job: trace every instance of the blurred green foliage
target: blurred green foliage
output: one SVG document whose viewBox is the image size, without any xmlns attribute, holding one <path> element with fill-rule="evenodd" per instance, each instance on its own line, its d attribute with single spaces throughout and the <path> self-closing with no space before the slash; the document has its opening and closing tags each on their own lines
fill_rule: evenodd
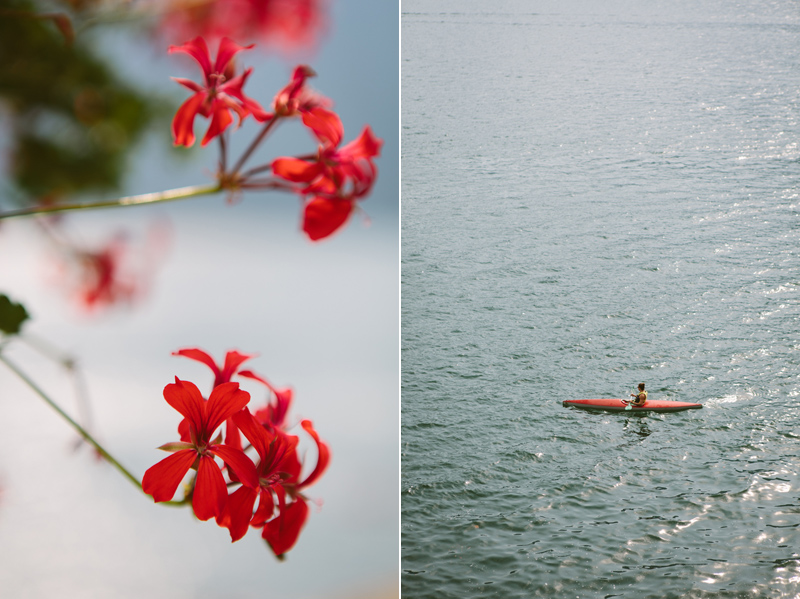
<svg viewBox="0 0 800 599">
<path fill-rule="evenodd" d="M 10 335 L 17 334 L 20 332 L 22 324 L 30 318 L 23 305 L 14 302 L 4 294 L 0 294 L 0 332 Z"/>
<path fill-rule="evenodd" d="M 157 101 L 137 92 L 135 88 L 116 78 L 112 68 L 98 56 L 98 49 L 90 46 L 80 34 L 74 36 L 72 23 L 75 13 L 46 12 L 34 2 L 23 0 L 0 0 L 0 116 L 5 134 L 10 135 L 5 152 L 10 176 L 27 203 L 55 202 L 75 194 L 114 190 L 120 186 L 125 171 L 127 156 L 148 125 L 158 115 Z"/>
</svg>

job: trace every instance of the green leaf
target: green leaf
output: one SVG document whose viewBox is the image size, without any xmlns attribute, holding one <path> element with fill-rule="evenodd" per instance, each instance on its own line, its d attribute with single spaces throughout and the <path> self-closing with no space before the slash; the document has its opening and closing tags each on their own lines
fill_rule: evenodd
<svg viewBox="0 0 800 599">
<path fill-rule="evenodd" d="M 10 335 L 17 334 L 20 332 L 22 324 L 29 319 L 29 315 L 22 305 L 11 301 L 5 294 L 0 294 L 0 331 Z"/>
</svg>

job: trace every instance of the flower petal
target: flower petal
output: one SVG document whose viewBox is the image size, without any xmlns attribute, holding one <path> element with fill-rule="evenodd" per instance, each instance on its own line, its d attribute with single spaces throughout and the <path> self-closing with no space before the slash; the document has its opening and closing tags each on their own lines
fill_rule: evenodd
<svg viewBox="0 0 800 599">
<path fill-rule="evenodd" d="M 273 173 L 277 176 L 292 182 L 310 182 L 322 172 L 322 166 L 317 162 L 309 162 L 295 158 L 283 157 L 275 159 L 272 163 Z"/>
<path fill-rule="evenodd" d="M 186 449 L 173 454 L 157 463 L 146 471 L 142 480 L 142 487 L 145 493 L 153 496 L 156 503 L 171 500 L 184 477 L 196 459 L 198 453 L 193 449 Z"/>
<path fill-rule="evenodd" d="M 208 48 L 204 39 L 199 36 L 181 46 L 169 46 L 168 53 L 184 52 L 190 55 L 198 62 L 206 79 L 211 72 L 211 62 Z"/>
<path fill-rule="evenodd" d="M 252 114 L 257 121 L 264 122 L 273 118 L 272 114 L 265 111 L 259 103 L 244 94 L 242 88 L 253 68 L 249 68 L 240 75 L 226 82 L 219 87 L 219 91 L 238 100 L 242 107 L 247 113 Z"/>
<path fill-rule="evenodd" d="M 189 422 L 190 429 L 194 430 L 195 434 L 200 434 L 203 429 L 205 406 L 205 401 L 200 393 L 199 389 L 192 383 L 188 381 L 182 381 L 176 377 L 175 383 L 167 385 L 164 389 L 163 394 L 166 402 L 184 416 Z"/>
<path fill-rule="evenodd" d="M 213 445 L 208 448 L 210 452 L 220 457 L 236 475 L 236 476 L 246 487 L 257 488 L 259 485 L 259 481 L 255 466 L 252 461 L 243 451 L 224 445 Z"/>
<path fill-rule="evenodd" d="M 262 535 L 277 556 L 284 554 L 291 549 L 298 539 L 301 530 L 308 516 L 309 510 L 303 498 L 297 497 L 294 502 L 283 509 L 278 517 L 266 523 Z"/>
<path fill-rule="evenodd" d="M 311 485 L 323 474 L 329 464 L 331 455 L 330 450 L 327 444 L 321 441 L 310 420 L 302 420 L 301 425 L 313 438 L 317 445 L 318 453 L 317 462 L 314 469 L 303 482 L 297 486 L 300 488 Z"/>
<path fill-rule="evenodd" d="M 194 488 L 192 503 L 194 512 L 198 519 L 205 521 L 213 517 L 217 517 L 222 515 L 227 498 L 227 488 L 223 476 L 219 467 L 211 456 L 201 456 Z"/>
<path fill-rule="evenodd" d="M 251 521 L 251 525 L 255 527 L 263 527 L 273 516 L 275 509 L 274 501 L 270 490 L 262 488 L 259 499 L 259 505 Z"/>
<path fill-rule="evenodd" d="M 220 377 L 220 370 L 211 356 L 203 350 L 195 348 L 188 348 L 186 349 L 182 349 L 172 353 L 172 355 L 186 357 L 206 364 L 213 372 L 216 379 Z M 219 381 L 223 383 L 228 381 Z"/>
<path fill-rule="evenodd" d="M 213 139 L 222 133 L 233 122 L 233 118 L 230 114 L 230 110 L 224 103 L 217 100 L 214 104 L 212 115 L 212 119 L 208 129 L 200 145 L 205 146 Z"/>
<path fill-rule="evenodd" d="M 333 199 L 314 197 L 305 205 L 303 224 L 303 230 L 313 242 L 329 236 L 339 229 L 346 221 L 352 212 L 354 207 L 353 201 L 346 199 Z"/>
<path fill-rule="evenodd" d="M 245 408 L 234 415 L 233 419 L 239 429 L 250 442 L 257 452 L 262 461 L 266 459 L 268 449 L 270 442 L 274 439 L 274 435 L 270 434 L 266 429 L 257 422 L 250 412 L 248 408 Z"/>
<path fill-rule="evenodd" d="M 251 358 L 255 357 L 255 354 L 247 355 L 234 350 L 226 352 L 225 362 L 222 371 L 222 376 L 224 380 L 218 382 L 228 382 L 237 371 L 240 365 Z"/>
<path fill-rule="evenodd" d="M 257 490 L 242 486 L 229 496 L 222 516 L 218 521 L 218 525 L 228 528 L 231 536 L 231 541 L 234 542 L 242 538 L 246 534 L 248 527 L 253 515 L 253 509 L 255 501 L 259 494 Z"/>
<path fill-rule="evenodd" d="M 215 63 L 214 69 L 216 73 L 223 73 L 230 62 L 237 53 L 243 50 L 247 50 L 253 48 L 255 44 L 251 44 L 247 46 L 240 46 L 227 37 L 223 37 L 220 42 Z"/>
<path fill-rule="evenodd" d="M 343 137 L 343 126 L 340 119 L 337 114 L 332 111 L 320 107 L 316 107 L 303 113 L 302 119 L 304 124 L 312 130 L 317 138 L 325 145 L 331 147 L 337 147 L 340 143 Z"/>
<path fill-rule="evenodd" d="M 240 376 L 254 379 L 265 385 L 275 395 L 275 401 L 256 413 L 266 411 L 266 423 L 278 428 L 282 428 L 287 414 L 292 402 L 293 392 L 292 388 L 277 389 L 268 381 L 253 371 L 246 370 L 238 372 Z M 255 415 L 256 420 L 264 424 L 264 421 L 260 421 L 258 415 Z"/>
<path fill-rule="evenodd" d="M 250 393 L 239 389 L 239 384 L 234 382 L 226 382 L 215 387 L 210 396 L 208 401 L 205 405 L 204 429 L 210 437 L 213 433 L 223 422 L 246 406 L 250 399 Z"/>
<path fill-rule="evenodd" d="M 370 127 L 367 124 L 362 131 L 361 135 L 356 139 L 343 146 L 338 152 L 338 156 L 342 160 L 370 159 L 379 156 L 383 141 L 382 139 L 375 137 Z"/>
<path fill-rule="evenodd" d="M 193 95 L 181 105 L 176 113 L 172 123 L 172 129 L 174 140 L 174 145 L 189 147 L 194 143 L 195 137 L 193 131 L 194 120 L 199 111 L 206 96 L 206 92 L 201 92 Z"/>
</svg>

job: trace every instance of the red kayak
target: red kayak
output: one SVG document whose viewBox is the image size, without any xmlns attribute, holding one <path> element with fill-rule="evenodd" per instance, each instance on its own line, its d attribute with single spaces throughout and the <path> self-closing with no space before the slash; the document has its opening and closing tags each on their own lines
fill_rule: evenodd
<svg viewBox="0 0 800 599">
<path fill-rule="evenodd" d="M 628 400 L 614 399 L 587 399 L 565 400 L 562 402 L 564 407 L 574 407 L 583 409 L 613 411 L 644 412 L 650 411 L 655 412 L 672 412 L 690 409 L 697 409 L 702 408 L 702 404 L 686 402 L 665 400 L 647 400 L 643 406 L 639 407 L 628 405 Z"/>
</svg>

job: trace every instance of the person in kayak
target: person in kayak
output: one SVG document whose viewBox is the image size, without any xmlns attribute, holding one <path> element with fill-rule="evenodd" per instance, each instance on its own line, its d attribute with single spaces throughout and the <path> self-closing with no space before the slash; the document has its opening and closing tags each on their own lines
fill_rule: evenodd
<svg viewBox="0 0 800 599">
<path fill-rule="evenodd" d="M 633 401 L 627 402 L 631 405 L 635 407 L 641 407 L 646 403 L 647 399 L 647 392 L 645 389 L 645 384 L 641 382 L 638 386 L 638 394 L 630 394 L 630 396 L 635 398 Z"/>
</svg>

